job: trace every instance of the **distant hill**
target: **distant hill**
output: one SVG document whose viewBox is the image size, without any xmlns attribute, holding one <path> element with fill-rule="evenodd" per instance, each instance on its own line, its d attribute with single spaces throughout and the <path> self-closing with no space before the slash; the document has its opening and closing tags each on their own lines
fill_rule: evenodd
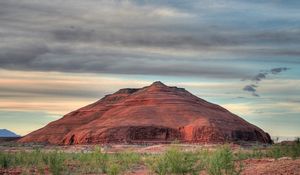
<svg viewBox="0 0 300 175">
<path fill-rule="evenodd" d="M 0 137 L 20 137 L 20 136 L 11 131 L 10 131 L 6 129 L 0 129 Z"/>
</svg>

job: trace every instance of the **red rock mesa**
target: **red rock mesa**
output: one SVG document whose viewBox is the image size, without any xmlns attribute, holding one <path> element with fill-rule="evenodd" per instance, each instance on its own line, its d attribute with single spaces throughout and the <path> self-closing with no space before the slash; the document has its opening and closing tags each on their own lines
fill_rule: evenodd
<svg viewBox="0 0 300 175">
<path fill-rule="evenodd" d="M 229 142 L 250 141 L 266 143 L 271 143 L 270 136 L 261 129 L 249 123 L 236 115 L 221 107 L 215 104 L 210 103 L 191 94 L 183 88 L 171 87 L 167 86 L 160 82 L 154 82 L 152 85 L 137 89 L 121 89 L 113 94 L 109 95 L 94 103 L 74 111 L 40 129 L 29 134 L 21 139 L 20 142 L 41 142 L 53 144 L 61 144 L 65 145 L 80 144 L 125 143 L 167 143 L 176 140 L 188 143 L 220 143 Z"/>
</svg>

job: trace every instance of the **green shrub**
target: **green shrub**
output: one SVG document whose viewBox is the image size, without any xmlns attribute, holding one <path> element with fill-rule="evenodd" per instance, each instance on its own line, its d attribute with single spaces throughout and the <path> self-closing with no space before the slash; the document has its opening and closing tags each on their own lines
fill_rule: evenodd
<svg viewBox="0 0 300 175">
<path fill-rule="evenodd" d="M 94 152 L 92 153 L 91 158 L 92 156 L 92 161 L 95 161 L 93 162 L 96 167 L 99 167 L 102 172 L 102 173 L 106 173 L 107 171 L 108 164 L 109 158 L 107 153 L 103 153 L 102 154 L 101 149 L 100 147 L 96 147 Z"/>
<path fill-rule="evenodd" d="M 119 164 L 114 163 L 114 164 L 109 165 L 107 170 L 107 174 L 110 175 L 116 175 L 120 174 L 121 170 L 121 168 Z"/>
<path fill-rule="evenodd" d="M 56 151 L 48 153 L 48 163 L 50 171 L 53 175 L 58 175 L 62 174 L 63 171 L 65 167 L 64 162 L 65 158 L 64 154 Z"/>
<path fill-rule="evenodd" d="M 300 138 L 296 138 L 294 142 L 296 142 L 292 145 L 291 146 L 290 150 L 289 148 L 290 154 L 290 156 L 294 159 L 295 159 L 300 156 Z"/>
<path fill-rule="evenodd" d="M 140 163 L 141 161 L 141 157 L 139 154 L 130 152 L 126 152 L 111 154 L 103 153 L 99 147 L 96 147 L 93 152 L 89 153 L 80 153 L 76 156 L 77 155 L 73 156 L 73 159 L 77 159 L 80 163 L 81 167 L 78 171 L 82 173 L 101 173 L 114 174 L 118 174 L 121 172 L 127 171 L 129 169 L 133 166 Z"/>
<path fill-rule="evenodd" d="M 110 155 L 108 171 L 108 174 L 115 174 L 115 173 L 119 174 L 119 173 L 127 171 L 137 165 L 141 163 L 141 155 L 136 153 L 130 152 L 123 152 L 121 153 L 117 153 Z"/>
<path fill-rule="evenodd" d="M 235 154 L 235 159 L 241 161 L 239 160 L 244 160 L 250 158 L 252 158 L 252 154 L 250 153 L 244 152 L 240 150 L 240 151 Z"/>
<path fill-rule="evenodd" d="M 191 173 L 193 174 L 197 172 L 195 171 L 198 171 L 200 167 L 200 164 L 196 164 L 199 162 L 197 155 L 192 153 L 182 152 L 175 148 L 172 148 L 166 152 L 165 157 L 168 163 L 170 170 L 171 173 L 180 174 L 184 174 Z"/>
<path fill-rule="evenodd" d="M 107 173 L 107 169 L 109 160 L 109 157 L 107 153 L 102 153 L 100 148 L 98 147 L 96 147 L 93 152 L 89 153 L 78 153 L 78 155 L 76 159 L 78 159 L 81 165 L 81 171 L 85 171 L 81 173 Z"/>
<path fill-rule="evenodd" d="M 259 158 L 259 159 L 263 157 L 265 157 L 265 153 L 263 152 L 262 151 L 260 148 L 254 148 L 250 157 L 253 158 Z"/>
<path fill-rule="evenodd" d="M 112 157 L 112 161 L 113 161 L 122 165 L 122 169 L 126 170 L 137 164 L 141 161 L 141 156 L 139 154 L 131 152 L 121 152 L 123 153 L 118 153 L 113 155 Z"/>
<path fill-rule="evenodd" d="M 9 154 L 2 152 L 0 152 L 0 168 L 6 168 L 10 167 L 11 161 L 12 161 L 10 156 L 9 155 Z"/>
<path fill-rule="evenodd" d="M 146 164 L 149 169 L 154 173 L 160 175 L 166 175 L 168 172 L 167 167 L 168 169 L 168 164 L 164 156 L 150 156 L 152 157 L 148 157 L 147 161 L 146 159 Z"/>
<path fill-rule="evenodd" d="M 219 148 L 213 152 L 211 154 L 209 158 L 206 166 L 207 172 L 211 175 L 224 175 L 222 174 L 229 175 L 240 174 L 242 170 L 242 168 L 241 163 L 239 169 L 236 169 L 235 167 L 234 160 L 234 156 L 231 150 L 228 146 L 224 146 L 220 148 Z"/>
<path fill-rule="evenodd" d="M 190 152 L 184 152 L 174 147 L 168 150 L 164 154 L 155 156 L 149 159 L 147 164 L 148 166 L 154 173 L 162 175 L 167 174 L 197 174 L 203 167 L 203 166 L 197 154 Z"/>
<path fill-rule="evenodd" d="M 265 150 L 261 150 L 263 149 L 259 147 L 254 147 L 251 152 L 245 152 L 241 151 L 236 154 L 235 155 L 236 159 L 238 160 L 242 160 L 250 158 L 257 158 L 259 159 L 265 157 L 269 157 L 277 159 L 284 156 L 288 157 L 292 157 L 294 159 L 300 156 L 300 140 L 298 140 L 296 139 L 293 143 L 285 145 L 279 144 L 275 144 L 269 147 Z"/>
<path fill-rule="evenodd" d="M 285 148 L 284 147 L 286 146 L 275 145 L 273 146 L 272 146 L 268 152 L 269 157 L 273 157 L 273 158 L 277 159 L 283 156 L 285 152 L 284 153 Z"/>
</svg>

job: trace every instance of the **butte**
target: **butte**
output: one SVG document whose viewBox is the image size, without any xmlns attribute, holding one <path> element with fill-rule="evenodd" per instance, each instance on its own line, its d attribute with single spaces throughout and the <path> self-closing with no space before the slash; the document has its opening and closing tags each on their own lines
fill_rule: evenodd
<svg viewBox="0 0 300 175">
<path fill-rule="evenodd" d="M 223 143 L 228 142 L 235 143 L 243 141 L 250 142 L 272 143 L 269 134 L 222 107 L 204 100 L 190 93 L 183 88 L 173 87 L 167 86 L 159 81 L 145 87 L 135 89 L 129 88 L 121 89 L 113 94 L 107 95 L 98 101 L 67 114 L 60 119 L 52 122 L 44 127 L 29 134 L 20 139 L 19 142 L 29 142 L 55 144 L 62 145 L 85 144 L 105 144 L 109 143 L 128 144 L 153 143 L 169 143 L 175 140 L 185 143 Z"/>
</svg>

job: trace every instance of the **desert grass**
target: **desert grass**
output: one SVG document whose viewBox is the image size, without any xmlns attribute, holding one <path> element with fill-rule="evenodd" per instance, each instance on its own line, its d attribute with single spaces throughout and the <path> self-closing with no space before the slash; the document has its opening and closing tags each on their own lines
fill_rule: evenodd
<svg viewBox="0 0 300 175">
<path fill-rule="evenodd" d="M 186 152 L 182 151 L 178 148 L 174 147 L 172 147 L 169 149 L 164 153 L 160 155 L 154 155 L 147 157 L 146 162 L 147 167 L 154 173 L 157 174 L 161 175 L 170 174 L 199 174 L 199 170 L 200 171 L 204 169 L 204 165 L 201 158 L 202 154 L 191 152 Z"/>
<path fill-rule="evenodd" d="M 260 147 L 253 147 L 250 152 L 241 151 L 239 152 L 235 155 L 238 160 L 242 160 L 252 158 L 271 158 L 278 159 L 282 157 L 289 157 L 293 159 L 299 158 L 300 156 L 300 139 L 296 137 L 295 141 L 289 144 L 279 144 L 281 143 L 275 144 L 265 149 L 263 149 Z"/>
<path fill-rule="evenodd" d="M 224 145 L 226 146 L 221 146 L 214 151 L 210 151 L 206 149 L 197 150 L 196 152 L 185 152 L 173 147 L 166 151 L 164 154 L 152 157 L 149 158 L 147 164 L 149 168 L 153 173 L 161 175 L 172 174 L 198 174 L 202 171 L 206 171 L 209 175 L 231 175 L 238 174 L 242 171 L 242 167 L 237 167 L 235 164 L 235 156 L 228 145 Z"/>
<path fill-rule="evenodd" d="M 93 151 L 76 153 L 69 153 L 57 150 L 53 151 L 44 151 L 38 148 L 33 151 L 28 151 L 6 152 L 0 151 L 0 169 L 19 168 L 26 174 L 32 174 L 32 168 L 40 174 L 46 174 L 46 171 L 54 175 L 77 174 L 104 174 L 113 175 L 124 174 L 137 168 L 146 166 L 149 171 L 154 174 L 164 175 L 169 174 L 198 174 L 202 171 L 210 175 L 237 175 L 241 173 L 243 168 L 242 160 L 253 158 L 271 158 L 278 159 L 282 157 L 290 157 L 294 159 L 299 158 L 300 154 L 300 140 L 298 139 L 292 144 L 283 145 L 281 144 L 276 144 L 266 148 L 256 147 L 247 150 L 233 151 L 229 145 L 222 145 L 212 150 L 203 148 L 193 151 L 186 151 L 175 144 L 170 146 L 164 153 L 158 154 L 142 154 L 126 151 L 119 153 L 115 153 L 109 154 L 101 151 L 101 147 L 95 147 Z"/>
<path fill-rule="evenodd" d="M 6 152 L 0 152 L 0 167 L 5 169 L 10 168 L 21 168 L 25 172 L 30 172 L 30 169 L 36 169 L 41 174 L 45 174 L 46 170 L 50 171 L 53 175 L 70 174 L 102 174 L 115 175 L 123 173 L 132 168 L 136 165 L 141 162 L 141 155 L 135 153 L 125 152 L 123 153 L 109 154 L 101 152 L 99 148 L 96 148 L 95 150 L 89 153 L 67 153 L 60 151 L 41 152 L 39 149 L 29 152 L 22 151 L 14 153 Z"/>
</svg>

